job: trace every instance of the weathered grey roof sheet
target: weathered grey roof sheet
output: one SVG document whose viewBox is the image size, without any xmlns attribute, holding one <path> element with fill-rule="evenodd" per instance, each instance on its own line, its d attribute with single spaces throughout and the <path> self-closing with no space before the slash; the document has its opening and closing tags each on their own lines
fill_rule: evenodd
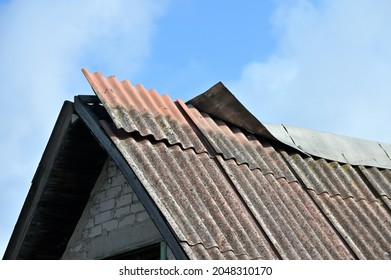
<svg viewBox="0 0 391 280">
<path fill-rule="evenodd" d="M 383 191 L 379 192 L 372 188 L 373 185 L 368 180 L 377 181 L 369 177 L 375 168 L 370 168 L 355 166 L 333 162 L 328 162 L 323 159 L 304 158 L 297 154 L 290 155 L 283 153 L 290 165 L 302 180 L 303 184 L 320 208 L 338 231 L 341 236 L 359 258 L 366 259 L 390 259 L 391 221 L 389 203 L 383 203 L 388 200 Z M 382 182 L 379 180 L 377 184 L 380 190 L 388 189 L 390 182 Z"/>
<path fill-rule="evenodd" d="M 310 155 L 344 163 L 349 163 L 353 165 L 374 166 L 382 168 L 391 168 L 391 162 L 390 153 L 387 153 L 387 150 L 391 150 L 391 145 L 374 141 L 370 141 L 352 137 L 338 135 L 329 133 L 305 129 L 281 124 L 279 129 L 277 125 L 264 124 L 267 128 L 277 139 L 286 144 L 293 143 L 292 147 L 296 147 Z"/>
<path fill-rule="evenodd" d="M 241 199 L 230 185 L 229 179 L 221 171 L 218 163 L 206 153 L 196 154 L 193 149 L 184 150 L 178 145 L 168 146 L 162 142 L 152 142 L 147 139 L 136 140 L 130 135 L 118 139 L 118 132 L 107 124 L 104 124 L 105 129 L 111 137 L 163 213 L 170 224 L 174 229 L 180 241 L 190 247 L 184 247 L 188 254 L 195 257 L 200 254 L 213 255 L 220 259 L 229 252 L 234 259 L 249 259 L 264 258 L 271 259 L 278 258 L 272 247 L 268 245 L 267 239 L 259 229 L 257 223 L 247 209 L 246 205 L 237 202 Z M 201 248 L 207 252 L 198 252 Z M 193 252 L 192 247 L 199 249 Z"/>
<path fill-rule="evenodd" d="M 154 91 L 142 89 L 135 94 L 134 88 L 126 82 L 119 83 L 114 77 L 105 78 L 99 73 L 91 74 L 84 70 L 85 75 L 114 122 L 101 121 L 102 126 L 126 159 L 175 232 L 190 259 L 355 259 L 390 259 L 391 250 L 390 179 L 389 169 L 365 166 L 374 164 L 377 159 L 377 154 L 364 163 L 354 164 L 309 153 L 301 152 L 301 147 L 291 148 L 293 144 L 308 142 L 311 148 L 311 139 L 318 137 L 310 132 L 301 134 L 286 127 L 274 129 L 284 133 L 289 145 L 268 131 L 263 135 L 250 133 L 250 129 L 234 125 L 235 119 L 219 119 L 201 110 L 197 105 L 187 104 L 180 100 L 174 101 L 159 95 Z M 354 151 L 366 143 L 344 137 L 347 150 L 351 140 Z M 213 108 L 224 113 L 225 104 Z M 235 108 L 235 99 L 231 99 L 230 109 Z M 348 158 L 348 152 L 337 152 Z M 161 123 L 170 122 L 169 127 Z M 241 107 L 240 114 L 246 114 Z M 268 130 L 266 125 L 260 131 Z M 315 140 L 315 147 L 321 145 Z M 182 136 L 184 130 L 187 137 Z"/>
</svg>

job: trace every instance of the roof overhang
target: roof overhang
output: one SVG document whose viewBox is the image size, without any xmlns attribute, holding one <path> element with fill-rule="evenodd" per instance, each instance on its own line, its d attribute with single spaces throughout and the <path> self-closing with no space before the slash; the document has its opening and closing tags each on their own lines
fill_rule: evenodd
<svg viewBox="0 0 391 280">
<path fill-rule="evenodd" d="M 106 152 L 102 149 L 93 136 L 86 128 L 84 124 L 74 110 L 73 103 L 65 101 L 36 172 L 7 248 L 4 255 L 4 259 L 58 259 L 62 254 L 88 200 L 91 191 L 103 165 L 107 157 Z"/>
<path fill-rule="evenodd" d="M 89 197 L 108 155 L 114 160 L 146 209 L 148 213 L 177 259 L 188 259 L 169 224 L 136 176 L 131 168 L 101 126 L 100 121 L 109 118 L 105 110 L 96 96 L 76 96 L 74 103 L 66 101 L 62 108 L 33 180 L 29 191 L 4 255 L 2 259 L 60 259 L 83 211 L 88 201 Z"/>
</svg>

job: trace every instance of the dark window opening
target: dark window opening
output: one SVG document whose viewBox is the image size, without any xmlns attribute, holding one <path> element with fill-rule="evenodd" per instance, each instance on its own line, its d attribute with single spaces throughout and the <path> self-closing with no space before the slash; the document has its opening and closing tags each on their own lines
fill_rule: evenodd
<svg viewBox="0 0 391 280">
<path fill-rule="evenodd" d="M 165 242 L 162 242 L 134 250 L 128 252 L 113 256 L 107 258 L 107 259 L 112 260 L 155 260 L 166 259 L 167 251 L 166 243 Z"/>
</svg>

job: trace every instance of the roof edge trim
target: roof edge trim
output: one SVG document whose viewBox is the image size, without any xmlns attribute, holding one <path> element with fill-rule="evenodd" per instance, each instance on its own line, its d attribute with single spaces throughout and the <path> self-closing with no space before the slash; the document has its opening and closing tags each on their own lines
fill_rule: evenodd
<svg viewBox="0 0 391 280">
<path fill-rule="evenodd" d="M 62 144 L 63 138 L 73 121 L 74 114 L 73 103 L 69 101 L 65 101 L 62 107 L 49 139 L 32 180 L 31 186 L 28 192 L 18 218 L 3 256 L 3 260 L 12 259 L 18 259 L 22 245 L 25 239 L 26 234 L 30 226 L 32 220 L 36 212 L 37 207 L 49 176 L 49 172 L 53 165 Z"/>
</svg>

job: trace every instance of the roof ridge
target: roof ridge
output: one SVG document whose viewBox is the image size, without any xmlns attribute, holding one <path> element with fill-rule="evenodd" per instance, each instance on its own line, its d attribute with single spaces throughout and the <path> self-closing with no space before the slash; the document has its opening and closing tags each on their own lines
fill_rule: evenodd
<svg viewBox="0 0 391 280">
<path fill-rule="evenodd" d="M 117 129 L 122 129 L 129 133 L 137 131 L 144 137 L 152 136 L 157 141 L 167 140 L 170 145 L 179 144 L 183 150 L 193 147 L 197 154 L 207 151 L 211 159 L 220 154 L 225 160 L 233 159 L 239 164 L 247 164 L 251 170 L 258 169 L 265 173 L 265 168 L 270 168 L 262 161 L 262 153 L 258 154 L 257 148 L 261 148 L 261 145 L 255 146 L 250 145 L 252 140 L 259 142 L 255 135 L 247 132 L 243 128 L 226 124 L 226 121 L 214 119 L 207 114 L 199 111 L 194 106 L 186 104 L 180 99 L 174 101 L 167 95 L 160 96 L 155 90 L 147 91 L 142 85 L 137 88 L 131 85 L 129 81 L 120 82 L 113 76 L 106 78 L 99 71 L 91 75 L 86 69 L 82 70 L 95 93 L 106 109 Z M 217 129 L 216 133 L 209 135 L 206 130 Z"/>
<path fill-rule="evenodd" d="M 193 117 L 190 115 L 186 116 L 190 109 L 189 105 L 228 124 L 232 124 L 243 132 L 247 131 L 252 134 L 267 138 L 289 146 L 302 153 L 335 161 L 355 165 L 372 166 L 391 169 L 391 145 L 352 137 L 338 135 L 330 133 L 284 125 L 277 125 L 262 123 L 248 111 L 232 93 L 220 82 L 215 85 L 205 92 L 192 99 L 185 104 L 180 100 L 174 101 L 167 95 L 159 95 L 155 89 L 147 90 L 140 84 L 134 87 L 127 79 L 121 82 L 113 76 L 106 78 L 99 72 L 92 74 L 83 68 L 83 72 L 94 91 L 108 111 L 117 126 L 122 127 L 127 131 L 138 130 L 143 136 L 153 132 L 156 138 L 167 138 L 170 143 L 180 142 L 186 148 L 193 144 L 198 152 L 205 147 L 205 141 L 201 144 L 199 134 L 195 137 L 196 132 L 193 125 L 188 121 Z M 239 162 L 244 162 L 238 157 L 223 154 L 225 158 L 237 158 Z M 199 126 L 198 121 L 193 119 L 195 125 Z M 249 166 L 255 163 L 248 161 Z M 187 127 L 180 127 L 186 123 Z"/>
<path fill-rule="evenodd" d="M 391 169 L 391 144 L 382 143 L 353 137 L 339 135 L 331 133 L 285 125 L 268 124 L 260 121 L 250 112 L 243 105 L 221 82 L 219 82 L 203 93 L 188 101 L 187 104 L 192 104 L 200 110 L 220 119 L 224 120 L 253 133 L 284 144 L 293 148 L 305 154 L 320 157 L 331 160 L 354 165 L 361 165 L 379 167 Z"/>
</svg>

